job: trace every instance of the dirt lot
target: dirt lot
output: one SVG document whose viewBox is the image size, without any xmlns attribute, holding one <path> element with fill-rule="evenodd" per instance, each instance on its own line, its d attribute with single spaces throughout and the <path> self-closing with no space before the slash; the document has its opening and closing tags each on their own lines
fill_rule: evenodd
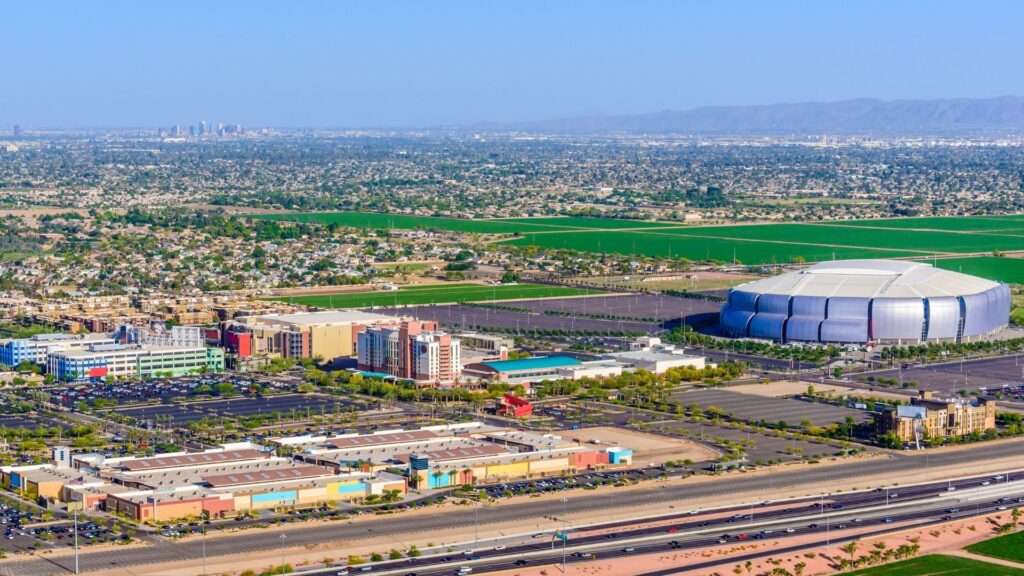
<svg viewBox="0 0 1024 576">
<path fill-rule="evenodd" d="M 808 382 L 792 381 L 780 381 L 764 384 L 746 384 L 724 388 L 729 391 L 765 397 L 785 397 L 805 393 L 808 386 Z M 835 396 L 851 395 L 857 397 L 864 397 L 868 396 L 898 400 L 906 400 L 908 395 L 893 393 L 876 390 L 871 392 L 847 387 L 829 384 L 813 384 L 816 393 Z"/>
<path fill-rule="evenodd" d="M 617 445 L 634 450 L 633 462 L 639 465 L 660 464 L 669 460 L 685 460 L 702 461 L 717 458 L 717 453 L 694 442 L 621 428 L 607 427 L 596 427 L 583 430 L 569 430 L 559 433 L 564 438 L 578 438 L 580 442 L 586 443 L 593 439 L 600 440 L 599 446 Z"/>
</svg>

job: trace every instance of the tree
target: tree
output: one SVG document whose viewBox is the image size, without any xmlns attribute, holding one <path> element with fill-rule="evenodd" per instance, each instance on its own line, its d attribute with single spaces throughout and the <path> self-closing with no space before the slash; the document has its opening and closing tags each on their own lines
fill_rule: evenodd
<svg viewBox="0 0 1024 576">
<path fill-rule="evenodd" d="M 858 541 L 854 540 L 839 548 L 840 550 L 850 555 L 850 561 L 852 564 L 854 555 L 858 549 L 859 545 Z"/>
</svg>

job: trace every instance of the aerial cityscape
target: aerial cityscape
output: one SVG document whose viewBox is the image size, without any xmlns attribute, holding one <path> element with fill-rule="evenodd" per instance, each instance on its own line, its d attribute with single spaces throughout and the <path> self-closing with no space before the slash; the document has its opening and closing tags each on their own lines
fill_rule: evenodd
<svg viewBox="0 0 1024 576">
<path fill-rule="evenodd" d="M 1018 55 L 1022 6 L 1001 0 L 884 3 L 607 1 L 486 3 L 462 1 L 137 3 L 0 0 L 6 50 L 0 108 L 0 576 L 270 576 L 276 575 L 713 576 L 1024 576 L 1024 66 Z"/>
</svg>

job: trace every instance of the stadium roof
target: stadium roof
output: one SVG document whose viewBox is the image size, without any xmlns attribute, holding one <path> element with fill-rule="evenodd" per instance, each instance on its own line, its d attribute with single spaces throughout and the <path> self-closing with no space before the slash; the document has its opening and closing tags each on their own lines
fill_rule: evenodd
<svg viewBox="0 0 1024 576">
<path fill-rule="evenodd" d="M 495 361 L 483 362 L 483 365 L 487 366 L 499 372 L 510 372 L 537 369 L 555 368 L 581 365 L 580 361 L 574 358 L 566 356 L 547 356 L 545 357 L 537 357 L 514 360 Z"/>
<path fill-rule="evenodd" d="M 888 260 L 846 260 L 819 263 L 802 270 L 787 273 L 737 286 L 737 290 L 754 293 L 830 297 L 913 298 L 953 296 L 980 293 L 997 286 L 997 282 L 937 268 L 925 263 Z"/>
</svg>

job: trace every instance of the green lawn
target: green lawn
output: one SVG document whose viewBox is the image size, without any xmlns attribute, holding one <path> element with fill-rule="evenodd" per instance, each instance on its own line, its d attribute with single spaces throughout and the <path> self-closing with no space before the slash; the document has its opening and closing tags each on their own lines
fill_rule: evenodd
<svg viewBox="0 0 1024 576">
<path fill-rule="evenodd" d="M 963 258 L 953 258 L 932 260 L 926 259 L 922 261 L 940 268 L 964 273 L 1006 283 L 1019 284 L 1024 284 L 1024 258 L 998 257 L 967 257 Z"/>
<path fill-rule="evenodd" d="M 928 555 L 881 566 L 867 568 L 843 574 L 846 576 L 994 576 L 1024 576 L 1024 570 L 1016 569 L 959 557 L 939 555 Z"/>
<path fill-rule="evenodd" d="M 967 550 L 974 553 L 1003 559 L 1012 561 L 1024 563 L 1024 532 L 1018 532 L 997 537 L 968 546 Z"/>
<path fill-rule="evenodd" d="M 358 308 L 482 301 L 586 295 L 599 292 L 556 286 L 529 284 L 490 286 L 475 284 L 461 283 L 417 286 L 405 288 L 395 291 L 386 291 L 277 297 L 273 299 L 323 308 Z"/>
<path fill-rule="evenodd" d="M 746 264 L 789 263 L 799 258 L 809 262 L 834 259 L 915 257 L 926 258 L 931 255 L 983 254 L 995 251 L 1024 251 L 1024 216 L 958 217 L 934 217 L 832 222 L 713 226 L 682 225 L 678 223 L 566 217 L 498 219 L 464 219 L 354 212 L 350 213 L 267 214 L 250 217 L 334 223 L 355 227 L 442 230 L 467 233 L 516 235 L 503 241 L 516 245 L 629 255 L 686 258 L 692 260 L 738 261 Z"/>
</svg>

